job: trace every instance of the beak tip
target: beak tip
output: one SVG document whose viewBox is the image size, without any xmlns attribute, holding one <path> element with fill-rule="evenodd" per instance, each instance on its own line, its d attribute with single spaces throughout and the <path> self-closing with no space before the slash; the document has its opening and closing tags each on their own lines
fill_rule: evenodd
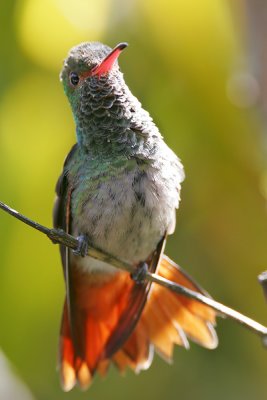
<svg viewBox="0 0 267 400">
<path fill-rule="evenodd" d="M 117 46 L 117 49 L 121 50 L 121 51 L 125 49 L 127 46 L 128 48 L 128 43 L 126 42 L 121 42 L 123 43 L 119 43 Z"/>
<path fill-rule="evenodd" d="M 117 45 L 104 59 L 101 63 L 93 68 L 90 72 L 90 76 L 98 75 L 99 76 L 110 71 L 115 62 L 119 56 L 122 50 L 126 48 L 129 44 L 125 42 L 122 42 Z"/>
</svg>

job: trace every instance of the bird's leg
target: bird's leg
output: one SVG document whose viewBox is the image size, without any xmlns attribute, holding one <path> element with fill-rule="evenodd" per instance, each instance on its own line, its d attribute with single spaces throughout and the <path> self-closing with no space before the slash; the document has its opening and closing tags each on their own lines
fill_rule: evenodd
<svg viewBox="0 0 267 400">
<path fill-rule="evenodd" d="M 145 262 L 141 262 L 136 268 L 134 272 L 131 273 L 131 277 L 137 284 L 141 284 L 145 282 L 146 279 L 146 275 L 148 271 L 148 264 Z"/>
<path fill-rule="evenodd" d="M 78 243 L 77 249 L 73 250 L 73 253 L 78 256 L 84 257 L 86 256 L 88 252 L 89 244 L 88 236 L 86 235 L 79 235 L 76 239 L 78 240 L 79 244 Z"/>
</svg>

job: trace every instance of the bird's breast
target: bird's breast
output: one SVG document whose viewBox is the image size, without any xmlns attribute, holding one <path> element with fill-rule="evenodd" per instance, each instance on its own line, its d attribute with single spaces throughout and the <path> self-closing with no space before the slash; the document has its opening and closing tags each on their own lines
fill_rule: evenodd
<svg viewBox="0 0 267 400">
<path fill-rule="evenodd" d="M 73 235 L 87 234 L 91 242 L 96 246 L 115 256 L 132 263 L 136 263 L 146 260 L 166 231 L 175 223 L 175 209 L 178 205 L 179 194 L 172 179 L 165 179 L 160 170 L 152 167 L 140 169 L 137 165 L 136 168 L 124 171 L 117 176 L 106 176 L 98 182 L 94 180 L 94 184 L 89 180 L 80 180 L 79 185 L 73 192 L 72 199 Z"/>
</svg>

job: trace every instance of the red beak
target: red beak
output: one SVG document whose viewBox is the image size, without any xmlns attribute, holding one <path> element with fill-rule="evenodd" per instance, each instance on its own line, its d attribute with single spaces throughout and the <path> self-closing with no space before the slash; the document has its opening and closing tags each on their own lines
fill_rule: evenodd
<svg viewBox="0 0 267 400">
<path fill-rule="evenodd" d="M 110 71 L 113 66 L 115 62 L 118 58 L 123 49 L 124 49 L 129 45 L 126 43 L 120 43 L 111 51 L 99 65 L 93 68 L 90 72 L 90 76 L 96 76 L 94 75 L 100 76 Z"/>
</svg>

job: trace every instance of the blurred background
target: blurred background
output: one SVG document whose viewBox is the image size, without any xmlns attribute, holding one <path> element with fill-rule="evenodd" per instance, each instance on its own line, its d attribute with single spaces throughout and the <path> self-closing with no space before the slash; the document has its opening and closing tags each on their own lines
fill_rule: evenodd
<svg viewBox="0 0 267 400">
<path fill-rule="evenodd" d="M 185 166 L 186 180 L 183 185 L 181 206 L 178 215 L 176 232 L 168 242 L 167 253 L 190 273 L 218 300 L 237 309 L 267 324 L 267 307 L 256 279 L 258 274 L 267 267 L 267 129 L 266 125 L 267 99 L 267 0 L 237 0 L 233 2 L 225 0 L 97 0 L 1 0 L 0 27 L 0 199 L 33 219 L 50 227 L 55 183 L 61 171 L 64 158 L 75 140 L 74 127 L 71 113 L 58 78 L 62 62 L 70 47 L 82 41 L 98 40 L 112 46 L 124 40 L 131 45 L 120 58 L 120 64 L 131 89 L 153 116 L 167 142 L 181 158 Z M 97 378 L 87 394 L 76 389 L 67 395 L 61 391 L 56 369 L 58 336 L 64 292 L 64 286 L 58 250 L 42 235 L 2 212 L 0 216 L 1 263 L 0 268 L 0 345 L 3 353 L 0 358 L 0 400 L 106 399 L 168 399 L 266 399 L 267 353 L 256 336 L 227 320 L 218 320 L 219 348 L 212 352 L 192 344 L 190 352 L 176 347 L 173 366 L 169 366 L 157 357 L 149 370 L 136 376 L 130 371 L 122 378 L 113 367 L 104 382 Z"/>
</svg>

